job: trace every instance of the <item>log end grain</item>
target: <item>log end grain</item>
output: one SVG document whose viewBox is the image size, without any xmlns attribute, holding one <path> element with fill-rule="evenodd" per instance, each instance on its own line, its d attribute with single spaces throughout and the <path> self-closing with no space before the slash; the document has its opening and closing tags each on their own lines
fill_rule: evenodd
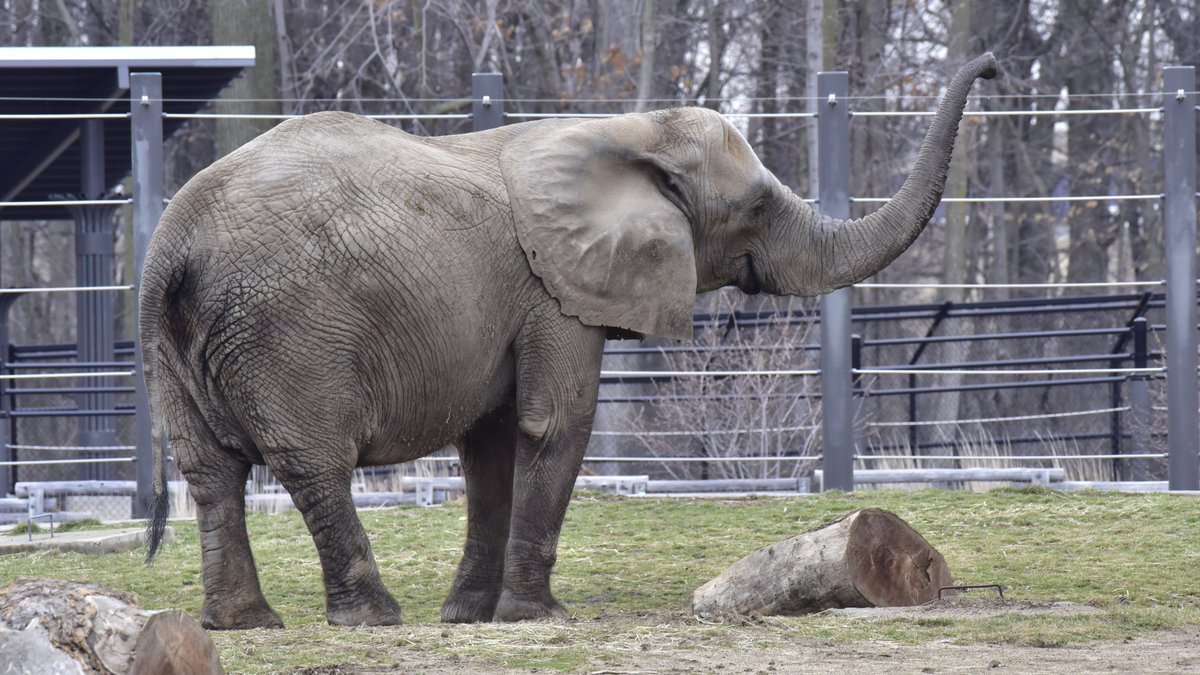
<svg viewBox="0 0 1200 675">
<path fill-rule="evenodd" d="M 197 621 L 180 610 L 170 610 L 154 614 L 147 620 L 139 635 L 134 651 L 134 659 L 128 675 L 224 675 L 214 643 Z"/>
<path fill-rule="evenodd" d="M 872 508 L 859 511 L 850 529 L 847 544 L 847 555 L 852 583 L 861 595 L 875 607 L 889 607 L 918 605 L 937 599 L 939 589 L 953 584 L 952 576 L 943 556 L 925 540 L 923 536 L 902 519 L 890 512 Z"/>
</svg>

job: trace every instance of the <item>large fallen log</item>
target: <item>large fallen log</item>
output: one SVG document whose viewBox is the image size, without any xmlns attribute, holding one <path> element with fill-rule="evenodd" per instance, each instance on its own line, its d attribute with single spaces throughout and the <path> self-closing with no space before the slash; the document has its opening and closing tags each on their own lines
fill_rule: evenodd
<svg viewBox="0 0 1200 675">
<path fill-rule="evenodd" d="M 41 640 L 77 662 L 84 673 L 117 674 L 207 675 L 223 673 L 214 644 L 195 620 L 179 610 L 153 611 L 138 609 L 133 595 L 92 584 L 41 578 L 23 578 L 0 587 L 0 626 L 23 633 L 19 636 L 7 636 L 30 646 L 28 654 L 38 653 L 29 642 Z M 0 656 L 0 672 L 41 672 L 39 663 L 4 662 L 9 659 L 28 658 L 6 653 Z"/>
<path fill-rule="evenodd" d="M 692 606 L 697 616 L 742 615 L 796 615 L 843 607 L 881 607 L 918 605 L 936 599 L 940 588 L 952 585 L 952 577 L 942 555 L 906 522 L 888 511 L 872 508 L 855 511 L 832 523 L 760 549 L 733 564 L 730 568 L 695 591 Z"/>
</svg>

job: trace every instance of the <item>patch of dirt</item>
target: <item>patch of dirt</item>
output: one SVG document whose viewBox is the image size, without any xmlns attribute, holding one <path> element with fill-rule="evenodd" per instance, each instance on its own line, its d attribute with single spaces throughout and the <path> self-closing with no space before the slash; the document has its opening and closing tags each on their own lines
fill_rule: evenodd
<svg viewBox="0 0 1200 675">
<path fill-rule="evenodd" d="M 307 675 L 377 675 L 385 673 L 418 672 L 439 675 L 470 672 L 503 673 L 543 673 L 561 671 L 564 664 L 552 665 L 557 648 L 583 649 L 588 656 L 566 671 L 594 675 L 633 675 L 702 673 L 772 675 L 783 673 L 829 673 L 863 675 L 902 673 L 950 673 L 1011 672 L 1040 674 L 1200 672 L 1200 625 L 1121 640 L 1066 646 L 1022 644 L 959 644 L 947 639 L 913 645 L 881 640 L 852 640 L 794 639 L 772 630 L 775 619 L 749 620 L 732 641 L 727 633 L 673 617 L 657 617 L 666 623 L 654 625 L 656 617 L 613 617 L 599 621 L 574 621 L 563 624 L 523 624 L 508 631 L 493 624 L 457 627 L 419 626 L 379 630 L 381 637 L 399 631 L 407 633 L 405 641 L 387 640 L 394 647 L 377 651 L 372 663 L 355 663 L 300 670 Z M 1066 603 L 953 601 L 903 610 L 911 614 L 877 613 L 880 620 L 899 616 L 977 618 L 1015 612 L 1030 614 L 1093 612 L 1094 608 Z M 447 643 L 491 644 L 501 654 L 522 643 L 527 667 L 505 667 L 474 655 L 446 655 Z"/>
<path fill-rule="evenodd" d="M 1200 628 L 1183 631 L 1174 631 L 1118 642 L 1102 642 L 1070 647 L 1042 647 L 986 644 L 962 645 L 939 641 L 918 645 L 902 645 L 878 641 L 859 641 L 837 644 L 818 642 L 737 653 L 721 650 L 699 652 L 687 657 L 667 660 L 647 659 L 629 666 L 624 672 L 659 673 L 707 672 L 728 673 L 853 673 L 859 675 L 894 673 L 953 673 L 1012 672 L 1038 674 L 1197 672 L 1200 667 Z"/>
<path fill-rule="evenodd" d="M 1102 613 L 1100 609 L 1087 605 L 1069 602 L 1046 602 L 1022 600 L 947 598 L 922 605 L 911 607 L 827 609 L 823 614 L 856 618 L 884 620 L 902 618 L 949 619 L 973 619 L 992 618 L 1009 614 L 1063 617 L 1083 614 Z"/>
</svg>

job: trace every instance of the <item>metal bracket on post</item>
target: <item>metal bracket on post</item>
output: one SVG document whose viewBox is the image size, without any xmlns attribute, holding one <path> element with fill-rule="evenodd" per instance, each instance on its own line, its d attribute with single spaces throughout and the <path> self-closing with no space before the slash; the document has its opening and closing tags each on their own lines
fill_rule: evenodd
<svg viewBox="0 0 1200 675">
<path fill-rule="evenodd" d="M 851 288 L 844 288 L 821 297 L 821 365 L 823 466 L 824 476 L 823 489 L 854 490 L 853 378 L 851 356 Z M 823 215 L 844 219 L 849 217 L 849 112 L 846 106 L 837 104 L 848 96 L 848 74 L 843 71 L 818 73 L 818 99 L 828 101 L 818 117 L 819 203 Z"/>
<path fill-rule="evenodd" d="M 141 276 L 150 239 L 164 208 L 163 131 L 161 73 L 130 73 L 132 175 L 133 179 L 133 227 L 136 285 L 140 289 Z M 152 427 L 146 385 L 143 375 L 142 345 L 139 337 L 135 342 L 136 374 L 135 379 L 136 493 L 133 503 L 133 515 L 137 518 L 148 518 L 153 484 L 153 450 Z"/>
<path fill-rule="evenodd" d="M 1197 314 L 1196 255 L 1197 236 L 1196 191 L 1196 94 L 1196 83 L 1195 68 L 1191 66 L 1164 67 L 1164 99 L 1165 119 L 1163 128 L 1165 200 L 1164 206 L 1166 275 L 1166 331 L 1169 485 L 1171 490 L 1200 490 L 1200 396 L 1197 379 Z"/>
<path fill-rule="evenodd" d="M 499 73 L 473 73 L 472 78 L 472 115 L 473 131 L 480 131 L 497 128 L 503 125 L 503 100 L 502 95 L 503 75 Z"/>
</svg>

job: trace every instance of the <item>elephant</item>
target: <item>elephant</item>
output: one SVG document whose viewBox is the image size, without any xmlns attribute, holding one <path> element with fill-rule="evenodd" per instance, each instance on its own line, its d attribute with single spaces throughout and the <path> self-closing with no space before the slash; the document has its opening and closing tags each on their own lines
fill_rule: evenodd
<svg viewBox="0 0 1200 675">
<path fill-rule="evenodd" d="M 288 120 L 199 172 L 170 200 L 150 241 L 138 292 L 143 368 L 155 430 L 155 473 L 148 559 L 154 558 L 166 513 L 163 440 L 168 444 L 195 504 L 202 551 L 203 625 L 216 630 L 283 626 L 260 588 L 245 522 L 244 487 L 252 465 L 266 465 L 292 497 L 316 545 L 323 575 L 327 622 L 337 625 L 400 624 L 401 607 L 385 588 L 350 493 L 354 468 L 405 463 L 453 443 L 459 449 L 468 517 L 462 557 L 440 614 L 445 623 L 566 618 L 549 585 L 560 532 L 591 430 L 605 340 L 614 334 L 690 338 L 696 293 L 733 285 L 745 292 L 814 297 L 872 276 L 905 250 L 925 227 L 939 203 L 958 126 L 973 80 L 995 76 L 997 62 L 989 52 L 964 65 L 951 80 L 903 187 L 882 209 L 855 221 L 822 217 L 767 170 L 735 127 L 711 109 L 686 107 L 600 119 L 542 120 L 429 139 L 347 112 L 322 112 Z"/>
</svg>

